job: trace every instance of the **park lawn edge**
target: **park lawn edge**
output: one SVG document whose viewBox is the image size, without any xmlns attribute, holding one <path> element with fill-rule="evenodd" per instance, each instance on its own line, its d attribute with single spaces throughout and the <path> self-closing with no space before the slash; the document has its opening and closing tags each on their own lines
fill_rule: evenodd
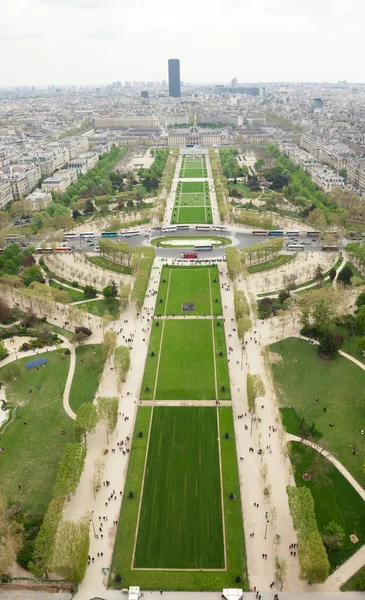
<svg viewBox="0 0 365 600">
<path fill-rule="evenodd" d="M 267 261 L 254 265 L 248 267 L 248 273 L 253 274 L 275 269 L 283 266 L 288 263 L 289 263 L 295 259 L 297 255 L 293 254 L 291 255 L 280 255 L 273 258 Z"/>
<path fill-rule="evenodd" d="M 219 407 L 218 412 L 220 433 L 224 506 L 224 516 L 226 533 L 227 571 L 135 571 L 130 568 L 135 537 L 140 495 L 142 491 L 142 479 L 149 436 L 138 437 L 138 431 L 148 432 L 152 407 L 139 407 L 134 430 L 126 480 L 114 548 L 109 579 L 109 588 L 122 589 L 134 584 L 137 578 L 141 589 L 155 590 L 159 589 L 179 591 L 217 591 L 227 587 L 236 587 L 234 579 L 239 574 L 242 578 L 241 588 L 248 592 L 248 580 L 239 479 L 232 409 L 228 407 Z M 234 501 L 227 500 L 233 489 L 236 497 Z M 116 574 L 123 576 L 121 582 L 113 581 Z M 224 439 L 226 431 L 230 431 L 230 439 Z M 128 498 L 130 490 L 135 494 L 133 499 Z"/>
<path fill-rule="evenodd" d="M 92 264 L 101 268 L 107 270 L 118 273 L 131 274 L 132 270 L 130 266 L 120 264 L 109 260 L 102 256 L 90 256 L 85 254 L 86 259 Z"/>
</svg>

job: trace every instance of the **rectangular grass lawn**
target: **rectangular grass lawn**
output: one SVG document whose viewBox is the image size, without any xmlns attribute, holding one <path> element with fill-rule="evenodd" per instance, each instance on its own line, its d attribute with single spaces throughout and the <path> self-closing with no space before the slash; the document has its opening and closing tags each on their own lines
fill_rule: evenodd
<svg viewBox="0 0 365 600">
<path fill-rule="evenodd" d="M 102 344 L 95 344 L 91 345 L 86 345 L 76 348 L 76 364 L 74 376 L 72 381 L 69 399 L 69 405 L 76 414 L 81 404 L 87 402 L 93 402 L 96 393 L 100 382 L 100 377 L 104 367 L 104 359 L 103 355 Z"/>
<path fill-rule="evenodd" d="M 175 206 L 174 207 L 175 209 L 179 207 L 201 207 L 210 206 L 210 200 L 206 197 L 204 193 L 199 193 L 182 193 L 176 194 Z"/>
<path fill-rule="evenodd" d="M 199 568 L 224 569 L 224 549 L 222 519 L 222 506 L 218 446 L 217 408 L 209 407 L 154 407 L 147 462 L 134 562 L 134 568 L 194 569 Z"/>
<path fill-rule="evenodd" d="M 171 220 L 171 224 L 178 223 L 184 224 L 187 223 L 212 223 L 212 211 L 210 207 L 177 207 L 176 217 L 173 212 Z"/>
<path fill-rule="evenodd" d="M 169 266 L 164 266 L 162 270 L 157 299 L 155 314 L 172 315 L 212 315 L 222 315 L 222 308 L 218 268 L 215 264 L 214 266 L 198 266 L 194 267 L 186 266 L 181 267 Z M 187 312 L 182 310 L 183 303 L 191 303 L 195 304 L 195 310 L 192 312 Z"/>
<path fill-rule="evenodd" d="M 177 320 L 165 322 L 159 369 L 157 378 L 156 399 L 197 399 L 216 399 L 213 353 L 212 330 L 211 320 Z"/>
<path fill-rule="evenodd" d="M 226 350 L 224 338 L 223 320 L 220 321 L 221 325 L 217 326 L 218 319 L 210 320 L 197 319 L 189 320 L 160 320 L 155 319 L 148 352 L 140 397 L 144 399 L 169 400 L 214 400 L 218 397 L 223 400 L 230 399 L 230 392 Z M 217 372 L 217 395 L 215 386 L 214 353 L 216 358 Z M 213 331 L 215 340 L 215 346 L 213 350 Z M 219 356 L 221 350 L 223 356 Z"/>
<path fill-rule="evenodd" d="M 140 407 L 138 411 L 128 468 L 127 476 L 111 567 L 113 575 L 108 582 L 111 587 L 119 589 L 133 585 L 137 579 L 141 588 L 154 590 L 158 589 L 192 591 L 220 590 L 232 586 L 235 576 L 240 575 L 242 579 L 241 588 L 248 590 L 247 572 L 238 469 L 235 443 L 232 411 L 230 407 L 218 407 L 222 470 L 224 515 L 226 538 L 226 570 L 152 570 L 131 570 L 134 546 L 136 538 L 138 513 L 142 490 L 142 481 L 146 455 L 151 411 L 151 407 Z M 183 427 L 186 422 L 185 417 L 174 419 L 174 437 L 162 429 L 160 437 L 156 440 L 157 429 L 153 428 L 153 443 L 155 447 L 150 449 L 149 462 L 154 451 L 156 459 L 152 466 L 152 473 L 148 472 L 147 478 L 152 479 L 154 471 L 164 487 L 154 490 L 156 494 L 156 507 L 150 494 L 143 497 L 142 506 L 147 502 L 144 510 L 149 509 L 152 523 L 147 522 L 146 527 L 157 527 L 153 516 L 167 520 L 157 538 L 161 552 L 156 553 L 158 559 L 166 555 L 165 546 L 161 546 L 165 529 L 170 522 L 170 514 L 163 515 L 160 506 L 172 498 L 174 493 L 173 486 L 181 482 L 182 474 L 175 473 L 169 456 L 171 448 L 165 443 L 177 442 L 172 453 L 178 464 L 185 456 L 177 447 L 184 442 L 189 444 L 185 460 L 189 459 L 189 464 L 182 469 L 182 473 L 187 472 L 191 478 L 200 464 L 205 468 L 198 473 L 199 505 L 201 500 L 205 503 L 205 491 L 200 489 L 200 484 L 211 487 L 213 480 L 211 474 L 216 475 L 216 449 L 215 440 L 192 439 L 192 434 L 198 430 L 201 439 L 208 434 L 214 437 L 215 427 L 212 417 L 202 407 L 202 418 L 194 416 L 195 423 L 188 429 Z M 203 540 L 197 540 L 193 552 L 200 562 L 205 554 L 204 531 Z M 145 548 L 141 548 L 144 562 L 152 556 L 153 538 L 147 540 Z M 186 511 L 189 507 L 188 501 L 171 526 L 175 529 L 188 516 Z M 196 522 L 194 513 L 183 534 L 185 543 L 188 531 L 192 541 L 196 538 L 190 527 Z M 198 461 L 197 443 L 210 452 L 208 456 L 204 452 L 204 464 Z M 180 533 L 175 539 L 173 554 L 175 561 L 179 550 Z M 209 515 L 213 514 L 212 498 L 207 498 Z M 203 516 L 203 522 L 197 525 L 201 533 L 203 523 L 209 525 L 208 516 Z M 211 536 L 215 530 L 219 536 L 218 523 L 214 523 L 209 531 Z M 236 497 L 236 501 L 229 501 L 232 490 Z M 123 575 L 119 583 L 113 574 Z M 168 493 L 164 484 L 168 474 Z M 133 489 L 134 496 L 132 500 L 127 497 Z M 226 431 L 231 435 L 228 439 L 224 438 Z M 192 410 L 189 406 L 177 410 Z M 189 497 L 195 497 L 196 490 Z M 177 497 L 176 502 L 180 503 L 181 499 Z M 199 506 L 199 515 L 203 509 Z M 219 559 L 219 547 L 216 551 Z M 144 435 L 139 437 L 140 430 Z M 196 552 L 200 544 L 199 554 Z M 209 411 L 216 410 L 208 407 Z M 174 411 L 175 407 L 168 410 Z M 195 451 L 195 457 L 191 454 Z"/>
<path fill-rule="evenodd" d="M 203 193 L 208 190 L 208 186 L 206 182 L 183 182 L 181 185 L 181 193 Z"/>
<path fill-rule="evenodd" d="M 358 433 L 364 421 L 364 406 L 365 372 L 361 368 L 342 356 L 340 365 L 338 359 L 326 360 L 319 357 L 317 347 L 296 338 L 289 338 L 270 346 L 270 350 L 282 356 L 282 361 L 272 363 L 272 370 L 281 407 L 293 406 L 299 418 L 303 418 L 310 426 L 314 421 L 316 430 L 321 434 L 320 445 L 332 452 L 364 488 L 365 478 L 363 467 L 365 451 L 365 438 Z M 359 446 L 354 457 L 352 454 L 352 446 L 355 442 Z M 329 427 L 330 422 L 335 427 Z"/>
</svg>

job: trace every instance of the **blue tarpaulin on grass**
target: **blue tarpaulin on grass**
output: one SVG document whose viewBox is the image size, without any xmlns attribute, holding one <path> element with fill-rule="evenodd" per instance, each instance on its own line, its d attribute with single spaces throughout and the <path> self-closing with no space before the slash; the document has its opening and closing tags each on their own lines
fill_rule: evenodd
<svg viewBox="0 0 365 600">
<path fill-rule="evenodd" d="M 43 357 L 32 360 L 32 361 L 26 363 L 25 367 L 28 369 L 36 368 L 44 365 L 47 364 L 48 360 L 47 358 Z"/>
</svg>

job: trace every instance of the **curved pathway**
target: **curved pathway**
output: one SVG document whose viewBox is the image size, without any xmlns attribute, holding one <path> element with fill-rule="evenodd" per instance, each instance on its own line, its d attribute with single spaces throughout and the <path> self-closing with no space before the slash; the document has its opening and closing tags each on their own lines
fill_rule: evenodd
<svg viewBox="0 0 365 600">
<path fill-rule="evenodd" d="M 339 460 L 335 458 L 333 454 L 324 449 L 320 446 L 311 441 L 292 434 L 287 434 L 287 440 L 299 442 L 314 449 L 319 452 L 333 464 L 342 474 L 349 482 L 352 486 L 358 493 L 365 502 L 365 490 L 361 486 L 346 468 L 342 464 Z"/>
</svg>

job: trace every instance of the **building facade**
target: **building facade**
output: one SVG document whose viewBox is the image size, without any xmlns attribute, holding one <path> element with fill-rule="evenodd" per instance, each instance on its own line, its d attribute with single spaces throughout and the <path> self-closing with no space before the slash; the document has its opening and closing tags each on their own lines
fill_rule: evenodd
<svg viewBox="0 0 365 600">
<path fill-rule="evenodd" d="M 181 96 L 180 79 L 180 59 L 168 59 L 168 68 L 169 90 L 169 97 L 179 98 Z"/>
</svg>

